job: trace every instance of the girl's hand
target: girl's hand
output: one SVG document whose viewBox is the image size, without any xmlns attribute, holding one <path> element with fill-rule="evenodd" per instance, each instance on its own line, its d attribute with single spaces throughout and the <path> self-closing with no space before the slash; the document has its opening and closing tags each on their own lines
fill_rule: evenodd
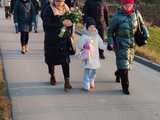
<svg viewBox="0 0 160 120">
<path fill-rule="evenodd" d="M 63 21 L 63 25 L 66 27 L 70 27 L 74 24 L 70 21 L 72 20 L 67 19 Z"/>
<path fill-rule="evenodd" d="M 83 49 L 90 49 L 90 47 L 89 43 L 85 43 L 83 46 Z"/>
</svg>

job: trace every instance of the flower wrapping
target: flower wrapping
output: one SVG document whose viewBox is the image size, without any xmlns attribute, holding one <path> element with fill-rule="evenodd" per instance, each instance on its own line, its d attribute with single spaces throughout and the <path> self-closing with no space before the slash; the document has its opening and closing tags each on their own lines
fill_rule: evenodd
<svg viewBox="0 0 160 120">
<path fill-rule="evenodd" d="M 82 21 L 82 17 L 83 15 L 81 11 L 78 7 L 74 8 L 71 8 L 70 11 L 65 12 L 61 19 L 63 21 L 67 19 L 71 20 L 73 24 L 73 32 L 75 29 L 75 27 L 78 22 Z M 59 37 L 63 38 L 61 37 L 63 37 L 66 30 L 67 29 L 63 26 L 61 29 L 60 34 L 59 32 Z"/>
</svg>

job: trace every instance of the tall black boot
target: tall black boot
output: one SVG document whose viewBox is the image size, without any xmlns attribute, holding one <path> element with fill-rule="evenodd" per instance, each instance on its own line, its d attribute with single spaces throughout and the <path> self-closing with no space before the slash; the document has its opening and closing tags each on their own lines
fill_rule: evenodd
<svg viewBox="0 0 160 120">
<path fill-rule="evenodd" d="M 119 71 L 117 70 L 115 71 L 116 81 L 118 83 L 120 83 L 120 78 Z"/>
<path fill-rule="evenodd" d="M 122 70 L 120 70 L 120 74 L 121 80 L 122 90 L 124 94 L 129 95 L 130 94 L 129 89 L 129 85 L 128 74 L 128 70 L 126 69 Z"/>
<path fill-rule="evenodd" d="M 72 86 L 71 86 L 69 78 L 65 78 L 64 91 L 67 92 L 71 89 L 72 89 Z"/>
</svg>

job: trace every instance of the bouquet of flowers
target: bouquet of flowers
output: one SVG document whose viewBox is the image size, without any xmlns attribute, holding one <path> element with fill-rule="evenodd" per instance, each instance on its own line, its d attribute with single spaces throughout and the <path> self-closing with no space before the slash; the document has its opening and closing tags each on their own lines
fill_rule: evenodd
<svg viewBox="0 0 160 120">
<path fill-rule="evenodd" d="M 69 11 L 64 13 L 64 15 L 63 15 L 61 20 L 64 21 L 66 19 L 68 19 L 72 21 L 73 25 L 73 31 L 75 31 L 75 28 L 76 24 L 82 20 L 82 17 L 83 15 L 81 11 L 78 7 L 74 8 L 70 8 L 72 9 Z M 66 30 L 66 28 L 64 27 L 62 27 L 60 33 L 59 32 L 59 37 L 63 38 L 61 37 L 63 37 Z"/>
</svg>

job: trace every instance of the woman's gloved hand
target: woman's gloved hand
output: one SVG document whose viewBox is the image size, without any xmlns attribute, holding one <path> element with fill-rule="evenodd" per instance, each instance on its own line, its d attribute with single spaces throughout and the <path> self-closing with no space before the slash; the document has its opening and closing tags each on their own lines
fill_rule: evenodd
<svg viewBox="0 0 160 120">
<path fill-rule="evenodd" d="M 112 51 L 114 48 L 113 44 L 108 44 L 107 46 L 107 50 Z"/>
</svg>

